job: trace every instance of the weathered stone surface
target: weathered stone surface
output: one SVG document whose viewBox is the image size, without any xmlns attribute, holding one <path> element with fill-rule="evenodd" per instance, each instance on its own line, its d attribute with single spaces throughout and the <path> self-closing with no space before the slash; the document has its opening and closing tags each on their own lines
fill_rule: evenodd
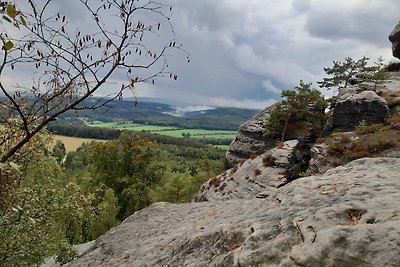
<svg viewBox="0 0 400 267">
<path fill-rule="evenodd" d="M 400 72 L 396 71 L 391 73 L 389 79 L 385 81 L 382 85 L 384 85 L 382 89 L 378 91 L 378 95 L 385 99 L 386 102 L 388 106 L 390 114 L 400 114 Z"/>
<path fill-rule="evenodd" d="M 263 136 L 264 130 L 264 125 L 265 121 L 269 116 L 269 114 L 274 107 L 273 105 L 258 113 L 251 119 L 245 123 L 240 127 L 236 136 L 232 143 L 230 144 L 229 149 L 226 155 L 225 162 L 225 170 L 229 169 L 233 167 L 237 164 L 242 162 L 250 158 L 264 153 L 266 149 L 272 147 L 274 144 L 275 140 L 271 139 L 268 139 Z"/>
<path fill-rule="evenodd" d="M 363 91 L 358 93 L 349 91 L 341 96 L 336 102 L 335 106 L 334 106 L 330 117 L 328 121 L 328 125 L 325 131 L 325 133 L 333 131 L 352 131 L 359 122 L 363 120 L 368 124 L 383 122 L 385 118 L 389 115 L 389 109 L 385 100 L 373 91 Z"/>
<path fill-rule="evenodd" d="M 248 199 L 256 197 L 264 197 L 271 194 L 279 187 L 294 179 L 298 178 L 298 174 L 308 167 L 303 165 L 308 162 L 309 152 L 309 148 L 304 148 L 303 144 L 297 140 L 290 140 L 283 143 L 281 148 L 274 148 L 269 150 L 253 159 L 246 160 L 243 164 L 239 164 L 233 168 L 228 170 L 221 174 L 211 178 L 202 186 L 200 190 L 193 198 L 194 201 L 213 201 L 226 200 L 236 198 Z"/>
<path fill-rule="evenodd" d="M 271 154 L 270 161 L 273 165 L 284 168 L 286 169 L 290 167 L 291 159 L 292 158 L 294 149 L 295 149 L 299 142 L 298 140 L 290 140 L 285 142 L 284 143 L 282 147 L 283 148 L 274 148 L 271 150 Z"/>
<path fill-rule="evenodd" d="M 182 204 L 158 203 L 137 212 L 120 225 L 99 238 L 88 252 L 68 265 L 68 267 L 87 266 L 134 266 L 177 266 L 198 267 L 211 266 L 247 267 L 264 266 L 350 266 L 354 267 L 400 266 L 400 211 L 400 159 L 393 158 L 358 159 L 344 166 L 329 170 L 323 175 L 298 179 L 278 189 L 265 199 L 236 200 Z"/>
<path fill-rule="evenodd" d="M 254 199 L 258 194 L 269 195 L 279 187 L 287 182 L 285 175 L 286 168 L 284 168 L 273 166 L 269 163 L 270 152 L 267 152 L 253 159 L 248 160 L 234 168 L 230 169 L 215 177 L 210 178 L 193 197 L 193 200 L 197 202 L 204 201 L 216 201 L 234 199 Z"/>
<path fill-rule="evenodd" d="M 392 44 L 392 52 L 393 56 L 400 59 L 400 21 L 389 35 L 389 39 Z"/>
<path fill-rule="evenodd" d="M 311 156 L 311 160 L 309 162 L 309 166 L 307 172 L 307 173 L 314 174 L 321 174 L 334 167 L 329 164 L 327 159 L 328 157 L 328 146 L 324 143 L 320 143 L 318 144 L 314 144 L 311 148 L 310 152 Z"/>
</svg>

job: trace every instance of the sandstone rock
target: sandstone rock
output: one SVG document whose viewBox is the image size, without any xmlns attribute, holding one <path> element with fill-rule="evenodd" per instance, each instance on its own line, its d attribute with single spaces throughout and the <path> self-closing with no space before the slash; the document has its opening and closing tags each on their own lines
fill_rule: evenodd
<svg viewBox="0 0 400 267">
<path fill-rule="evenodd" d="M 286 168 L 286 169 L 290 167 L 291 159 L 293 152 L 294 148 L 295 149 L 299 142 L 298 140 L 292 140 L 284 142 L 282 148 L 273 148 L 271 151 L 271 155 L 270 160 L 272 164 L 279 167 Z"/>
<path fill-rule="evenodd" d="M 330 117 L 327 124 L 328 125 L 325 130 L 325 134 L 334 131 L 352 131 L 359 122 L 363 120 L 368 124 L 383 122 L 389 113 L 389 109 L 385 100 L 373 91 L 363 91 L 359 93 L 350 91 L 339 97 L 334 106 Z"/>
<path fill-rule="evenodd" d="M 397 24 L 389 36 L 389 39 L 392 44 L 392 52 L 393 56 L 400 59 L 400 21 L 399 24 Z"/>
<path fill-rule="evenodd" d="M 269 116 L 270 111 L 275 107 L 273 105 L 258 113 L 251 119 L 245 123 L 240 127 L 236 136 L 232 143 L 230 144 L 229 149 L 226 155 L 225 162 L 225 170 L 229 169 L 233 167 L 237 164 L 242 162 L 250 158 L 264 153 L 266 149 L 272 147 L 274 144 L 275 140 L 271 139 L 267 139 L 263 136 L 264 130 L 264 122 Z"/>
<path fill-rule="evenodd" d="M 378 95 L 385 99 L 387 103 L 389 110 L 390 114 L 400 114 L 400 72 L 392 72 L 390 75 L 389 79 L 384 82 L 383 84 L 384 88 L 378 91 Z"/>
<path fill-rule="evenodd" d="M 399 72 L 394 72 L 390 73 L 389 79 L 385 80 L 383 84 L 385 88 L 386 88 L 388 92 L 400 92 L 400 72 L 398 71 Z"/>
<path fill-rule="evenodd" d="M 279 187 L 287 182 L 285 175 L 286 169 L 274 166 L 274 167 L 269 163 L 270 152 L 267 152 L 253 159 L 248 160 L 234 168 L 230 169 L 219 175 L 211 178 L 202 186 L 200 190 L 192 199 L 197 202 L 204 201 L 214 201 L 234 199 L 253 199 L 261 193 L 268 195 Z"/>
<path fill-rule="evenodd" d="M 282 148 L 272 148 L 271 153 L 270 161 L 273 166 L 280 167 L 285 169 L 285 177 L 288 182 L 298 178 L 300 173 L 304 172 L 308 167 L 309 161 L 311 157 L 310 154 L 310 144 L 307 142 L 301 142 L 297 140 L 291 140 L 284 142 L 284 143 Z"/>
<path fill-rule="evenodd" d="M 262 198 L 270 194 L 283 185 L 292 180 L 298 178 L 299 173 L 305 170 L 308 166 L 309 148 L 305 146 L 297 140 L 290 140 L 283 143 L 282 148 L 274 148 L 269 150 L 253 159 L 248 159 L 245 162 L 234 167 L 217 176 L 211 178 L 202 186 L 200 190 L 193 198 L 194 201 L 212 201 L 225 200 L 237 198 L 248 199 L 258 197 Z"/>
<path fill-rule="evenodd" d="M 307 173 L 312 174 L 321 174 L 334 167 L 329 164 L 327 159 L 328 157 L 328 147 L 325 143 L 321 143 L 319 144 L 315 144 L 312 146 L 310 151 L 311 157 L 308 168 Z"/>
<path fill-rule="evenodd" d="M 68 265 L 68 267 L 87 266 L 130 266 L 134 267 L 175 266 L 197 267 L 212 266 L 218 267 L 291 266 L 350 266 L 354 267 L 399 266 L 400 260 L 400 217 L 399 213 L 400 199 L 400 158 L 367 158 L 354 161 L 346 165 L 330 170 L 323 175 L 298 179 L 278 189 L 265 199 L 236 200 L 182 204 L 157 203 L 136 213 L 120 225 L 99 238 L 88 252 Z"/>
</svg>

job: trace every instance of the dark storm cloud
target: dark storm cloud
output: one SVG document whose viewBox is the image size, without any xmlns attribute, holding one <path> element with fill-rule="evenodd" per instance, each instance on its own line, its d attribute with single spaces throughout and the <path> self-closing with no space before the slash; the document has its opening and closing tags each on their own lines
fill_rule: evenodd
<svg viewBox="0 0 400 267">
<path fill-rule="evenodd" d="M 387 46 L 387 37 L 400 16 L 400 6 L 398 1 L 386 0 L 377 1 L 369 0 L 357 1 L 357 0 L 345 5 L 341 5 L 336 1 L 330 1 L 329 5 L 322 0 L 320 5 L 315 4 L 314 9 L 312 9 L 307 19 L 306 28 L 312 36 L 322 38 L 333 41 L 339 41 L 343 39 L 353 39 L 381 46 Z"/>
</svg>

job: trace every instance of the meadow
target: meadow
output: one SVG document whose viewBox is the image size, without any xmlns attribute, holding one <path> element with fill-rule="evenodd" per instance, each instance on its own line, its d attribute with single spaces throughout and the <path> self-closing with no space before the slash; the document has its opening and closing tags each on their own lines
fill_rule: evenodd
<svg viewBox="0 0 400 267">
<path fill-rule="evenodd" d="M 145 132 L 156 133 L 173 137 L 191 136 L 189 137 L 193 138 L 200 138 L 223 139 L 231 139 L 233 140 L 236 134 L 236 131 L 213 130 L 197 129 L 182 129 L 177 127 L 173 127 L 153 125 L 148 125 L 140 124 L 129 122 L 111 122 L 109 123 L 100 123 L 92 124 L 89 126 L 104 128 L 110 128 L 120 130 L 128 130 L 140 132 L 145 131 Z"/>
</svg>

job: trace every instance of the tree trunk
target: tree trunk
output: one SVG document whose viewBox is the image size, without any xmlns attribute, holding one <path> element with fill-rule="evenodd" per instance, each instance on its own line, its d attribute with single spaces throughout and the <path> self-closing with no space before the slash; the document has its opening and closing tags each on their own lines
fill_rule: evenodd
<svg viewBox="0 0 400 267">
<path fill-rule="evenodd" d="M 290 119 L 292 114 L 292 110 L 290 110 L 286 120 L 285 123 L 283 130 L 282 129 L 281 141 L 284 141 L 285 138 L 288 125 Z"/>
</svg>

